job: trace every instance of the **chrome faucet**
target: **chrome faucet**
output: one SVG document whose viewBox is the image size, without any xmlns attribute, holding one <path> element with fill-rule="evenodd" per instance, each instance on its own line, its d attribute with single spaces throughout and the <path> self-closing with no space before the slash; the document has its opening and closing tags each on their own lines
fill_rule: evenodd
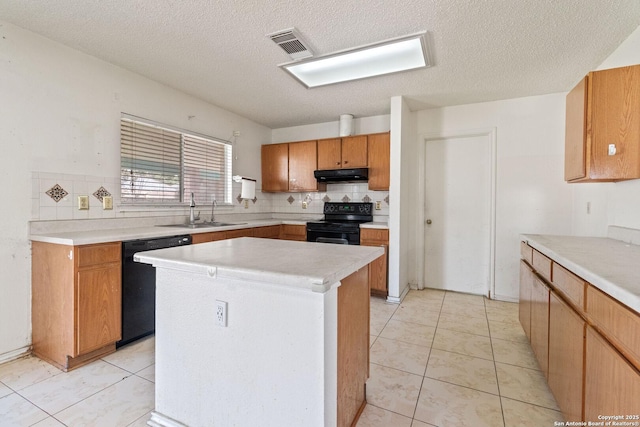
<svg viewBox="0 0 640 427">
<path fill-rule="evenodd" d="M 194 197 L 194 193 L 192 191 L 191 196 L 190 205 L 190 215 L 189 224 L 191 225 L 195 224 L 196 221 L 200 219 L 200 216 L 198 211 L 198 215 L 195 215 L 195 208 L 196 206 Z"/>
<path fill-rule="evenodd" d="M 214 223 L 215 221 L 214 211 L 216 204 L 217 206 L 217 200 L 216 202 L 215 196 L 212 201 L 211 219 L 211 221 L 209 222 Z"/>
</svg>

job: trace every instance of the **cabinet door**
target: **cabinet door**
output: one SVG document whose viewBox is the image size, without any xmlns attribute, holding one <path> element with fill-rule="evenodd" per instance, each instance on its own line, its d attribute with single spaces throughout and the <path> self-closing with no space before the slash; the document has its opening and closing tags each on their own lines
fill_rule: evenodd
<svg viewBox="0 0 640 427">
<path fill-rule="evenodd" d="M 273 192 L 285 192 L 289 190 L 288 163 L 288 144 L 270 144 L 266 145 L 262 145 L 261 150 L 262 182 L 262 191 Z"/>
<path fill-rule="evenodd" d="M 317 141 L 307 141 L 303 142 L 289 143 L 289 191 L 316 191 L 318 188 L 318 183 L 314 176 L 314 171 L 317 167 Z"/>
<path fill-rule="evenodd" d="M 252 229 L 253 233 L 252 234 L 253 237 L 262 238 L 267 238 L 278 239 L 280 235 L 280 231 L 281 227 L 280 225 L 275 225 L 273 226 L 257 227 Z"/>
<path fill-rule="evenodd" d="M 221 232 L 198 233 L 192 235 L 192 244 L 204 243 L 226 239 L 226 232 L 220 231 Z"/>
<path fill-rule="evenodd" d="M 529 340 L 531 341 L 531 304 L 532 290 L 534 275 L 530 267 L 522 259 L 520 262 L 520 278 L 519 301 L 519 320 Z"/>
<path fill-rule="evenodd" d="M 531 332 L 530 339 L 532 348 L 535 354 L 541 369 L 545 376 L 548 377 L 549 339 L 549 318 L 550 296 L 549 289 L 542 280 L 537 277 L 533 276 L 531 292 Z"/>
<path fill-rule="evenodd" d="M 306 225 L 301 225 L 283 224 L 281 230 L 281 239 L 285 240 L 306 241 Z"/>
<path fill-rule="evenodd" d="M 368 136 L 368 161 L 369 173 L 368 188 L 371 190 L 389 190 L 390 180 L 390 133 L 384 133 L 382 134 L 374 134 Z"/>
<path fill-rule="evenodd" d="M 253 233 L 252 228 L 247 228 L 249 229 L 244 229 L 232 230 L 226 231 L 226 239 L 229 239 L 241 237 L 252 237 Z"/>
<path fill-rule="evenodd" d="M 121 337 L 121 273 L 120 264 L 108 264 L 98 267 L 83 269 L 77 272 L 76 295 L 76 355 L 81 355 L 118 341 Z"/>
<path fill-rule="evenodd" d="M 550 293 L 549 342 L 549 366 L 548 383 L 564 416 L 568 420 L 582 420 L 583 398 L 584 337 L 585 333 L 585 321 L 554 293 Z"/>
<path fill-rule="evenodd" d="M 593 163 L 590 172 L 590 179 L 627 179 L 640 177 L 640 66 L 632 66 L 599 71 L 590 73 L 589 89 L 591 101 L 587 127 L 591 140 L 591 156 Z M 609 144 L 616 144 L 616 155 L 609 155 Z"/>
<path fill-rule="evenodd" d="M 640 414 L 640 373 L 635 369 L 597 332 L 589 326 L 586 335 L 585 388 L 585 421 L 597 421 L 599 415 L 607 414 L 634 415 Z M 637 418 L 635 420 L 624 420 L 625 421 L 638 422 Z"/>
<path fill-rule="evenodd" d="M 342 167 L 341 156 L 341 138 L 328 139 L 318 140 L 318 169 L 323 170 L 338 169 Z"/>
<path fill-rule="evenodd" d="M 370 290 L 371 294 L 385 297 L 388 295 L 387 286 L 388 282 L 387 275 L 387 255 L 388 249 L 387 245 L 375 245 L 378 246 L 382 246 L 386 253 L 369 264 L 369 272 Z M 374 246 L 373 244 L 368 246 Z"/>
<path fill-rule="evenodd" d="M 569 181 L 583 178 L 587 175 L 586 166 L 587 159 L 586 152 L 587 88 L 588 75 L 573 89 L 569 93 L 566 98 L 566 117 L 565 140 L 565 180 Z"/>
<path fill-rule="evenodd" d="M 360 135 L 358 136 L 348 137 L 342 138 L 342 168 L 346 168 L 367 167 L 367 135 Z"/>
</svg>

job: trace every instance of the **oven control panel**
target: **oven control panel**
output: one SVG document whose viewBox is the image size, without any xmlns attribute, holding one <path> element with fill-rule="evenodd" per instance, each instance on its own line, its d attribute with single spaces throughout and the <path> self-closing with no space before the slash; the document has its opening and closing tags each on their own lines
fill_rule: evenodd
<svg viewBox="0 0 640 427">
<path fill-rule="evenodd" d="M 325 214 L 346 214 L 367 215 L 371 215 L 373 208 L 373 203 L 337 203 L 325 202 L 323 210 Z"/>
</svg>

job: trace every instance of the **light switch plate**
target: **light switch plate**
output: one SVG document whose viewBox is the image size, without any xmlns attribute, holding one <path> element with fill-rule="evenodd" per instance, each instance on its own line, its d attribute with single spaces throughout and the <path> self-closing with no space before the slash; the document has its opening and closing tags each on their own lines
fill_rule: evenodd
<svg viewBox="0 0 640 427">
<path fill-rule="evenodd" d="M 113 209 L 113 201 L 112 196 L 103 196 L 103 210 L 109 210 Z"/>
<path fill-rule="evenodd" d="M 87 195 L 83 195 L 85 196 L 78 196 L 78 209 L 81 210 L 88 210 L 89 208 L 89 196 Z"/>
</svg>

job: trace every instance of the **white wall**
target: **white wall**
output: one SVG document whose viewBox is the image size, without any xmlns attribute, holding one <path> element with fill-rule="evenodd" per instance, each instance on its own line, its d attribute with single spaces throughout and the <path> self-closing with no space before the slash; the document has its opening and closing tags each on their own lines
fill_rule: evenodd
<svg viewBox="0 0 640 427">
<path fill-rule="evenodd" d="M 175 90 L 1 21 L 0 68 L 0 137 L 3 153 L 0 161 L 4 190 L 0 225 L 3 241 L 0 252 L 0 362 L 24 351 L 31 343 L 30 298 L 30 248 L 28 238 L 28 222 L 32 215 L 32 193 L 41 193 L 41 188 L 32 188 L 32 173 L 58 177 L 63 174 L 72 181 L 79 176 L 100 177 L 112 183 L 119 175 L 119 115 L 124 112 L 185 129 L 229 140 L 234 130 L 242 131 L 235 147 L 238 159 L 234 162 L 234 173 L 260 177 L 260 163 L 259 146 L 272 140 L 270 129 Z"/>
<path fill-rule="evenodd" d="M 339 136 L 339 120 L 335 121 L 306 125 L 275 129 L 272 130 L 272 143 L 302 141 L 312 139 L 334 138 Z M 353 118 L 353 135 L 385 132 L 389 131 L 389 115 Z M 340 115 L 336 113 L 336 118 Z"/>
<path fill-rule="evenodd" d="M 564 124 L 565 94 L 547 95 L 419 111 L 415 112 L 417 124 L 417 134 L 450 133 L 496 127 L 497 150 L 496 217 L 496 251 L 495 286 L 497 299 L 517 300 L 518 284 L 519 234 L 525 233 L 570 234 L 572 215 L 572 187 L 563 180 L 564 162 Z"/>
</svg>

